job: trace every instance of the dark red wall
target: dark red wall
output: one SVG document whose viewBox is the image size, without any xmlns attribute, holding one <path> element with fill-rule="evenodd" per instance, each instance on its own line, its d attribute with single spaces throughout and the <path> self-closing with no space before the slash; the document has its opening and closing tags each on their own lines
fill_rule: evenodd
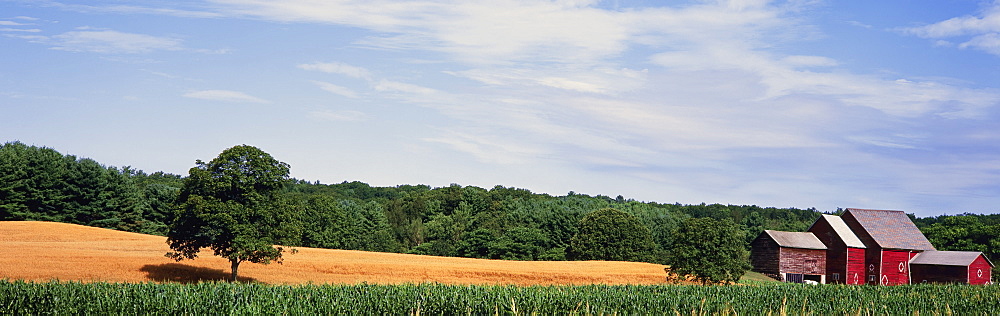
<svg viewBox="0 0 1000 316">
<path fill-rule="evenodd" d="M 826 274 L 826 250 L 790 248 L 781 248 L 780 269 L 780 273 L 796 273 L 822 275 Z"/>
<path fill-rule="evenodd" d="M 968 271 L 967 267 L 963 266 L 928 265 L 918 264 L 911 266 L 913 283 L 967 283 Z"/>
<path fill-rule="evenodd" d="M 826 283 L 844 283 L 846 276 L 847 256 L 845 243 L 839 237 L 824 217 L 821 217 L 810 227 L 808 231 L 813 233 L 828 248 L 826 256 Z"/>
</svg>

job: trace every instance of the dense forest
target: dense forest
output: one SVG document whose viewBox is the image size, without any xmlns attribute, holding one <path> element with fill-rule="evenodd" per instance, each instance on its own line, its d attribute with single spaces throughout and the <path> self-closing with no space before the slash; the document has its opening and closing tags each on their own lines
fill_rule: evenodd
<svg viewBox="0 0 1000 316">
<path fill-rule="evenodd" d="M 637 218 L 651 232 L 654 243 L 647 260 L 662 263 L 671 244 L 671 233 L 686 219 L 693 217 L 732 221 L 740 227 L 748 244 L 764 229 L 799 231 L 807 229 L 821 213 L 815 209 L 805 209 L 713 204 L 687 205 L 635 201 L 624 197 L 594 196 L 570 192 L 562 197 L 533 193 L 529 190 L 500 186 L 484 188 L 454 184 L 437 188 L 424 185 L 401 185 L 394 187 L 374 187 L 358 181 L 329 184 L 292 179 L 281 192 L 282 203 L 297 214 L 302 233 L 294 246 L 517 260 L 567 260 L 567 250 L 582 218 L 589 213 L 606 208 L 621 210 Z M 174 217 L 174 203 L 184 183 L 184 176 L 160 172 L 148 173 L 128 167 L 105 166 L 91 159 L 62 154 L 53 149 L 13 142 L 0 145 L 0 220 L 31 220 L 63 222 L 164 236 Z M 962 214 L 913 219 L 939 250 L 980 250 L 996 263 L 1000 246 L 1000 215 Z"/>
</svg>

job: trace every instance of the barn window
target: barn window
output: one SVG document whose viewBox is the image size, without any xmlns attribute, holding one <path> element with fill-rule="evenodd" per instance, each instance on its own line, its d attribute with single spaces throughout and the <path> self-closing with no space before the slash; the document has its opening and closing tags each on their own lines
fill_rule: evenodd
<svg viewBox="0 0 1000 316">
<path fill-rule="evenodd" d="M 833 273 L 832 275 L 832 279 L 836 281 L 839 281 L 840 277 L 840 274 L 838 273 Z"/>
<path fill-rule="evenodd" d="M 875 282 L 876 278 L 876 276 L 874 275 L 870 275 L 869 277 L 869 281 L 871 282 Z"/>
</svg>

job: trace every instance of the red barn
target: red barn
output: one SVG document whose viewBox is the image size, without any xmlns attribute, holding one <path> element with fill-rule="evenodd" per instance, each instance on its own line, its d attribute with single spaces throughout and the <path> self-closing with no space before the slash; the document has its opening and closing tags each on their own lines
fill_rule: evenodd
<svg viewBox="0 0 1000 316">
<path fill-rule="evenodd" d="M 826 279 L 828 283 L 857 285 L 864 284 L 866 279 L 865 266 L 865 246 L 862 242 L 839 216 L 823 214 L 808 230 L 827 246 Z"/>
<path fill-rule="evenodd" d="M 751 243 L 751 261 L 753 270 L 776 279 L 788 282 L 801 283 L 805 281 L 814 281 L 820 283 L 825 283 L 826 265 L 826 252 L 827 248 L 813 233 L 805 232 L 789 232 L 765 230 Z"/>
<path fill-rule="evenodd" d="M 842 218 L 847 225 L 853 231 L 866 247 L 866 279 L 868 284 L 895 285 L 910 284 L 910 260 L 922 252 L 936 250 L 933 246 L 919 230 L 905 213 L 901 211 L 857 209 L 847 209 Z"/>
<path fill-rule="evenodd" d="M 927 251 L 919 254 L 910 261 L 913 283 L 963 283 L 975 285 L 981 285 L 990 284 L 991 280 L 993 264 L 980 252 L 954 251 Z"/>
</svg>

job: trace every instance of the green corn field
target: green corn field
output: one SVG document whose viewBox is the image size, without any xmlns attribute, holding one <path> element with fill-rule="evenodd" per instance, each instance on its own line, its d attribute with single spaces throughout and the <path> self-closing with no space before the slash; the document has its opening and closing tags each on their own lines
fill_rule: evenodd
<svg viewBox="0 0 1000 316">
<path fill-rule="evenodd" d="M 1000 286 L 926 285 L 898 286 L 817 286 L 785 284 L 715 286 L 617 286 L 597 285 L 575 286 L 483 286 L 428 284 L 394 285 L 285 285 L 206 283 L 197 284 L 33 282 L 0 280 L 0 315 L 88 315 L 105 314 L 128 315 L 255 315 L 347 314 L 476 315 L 566 314 L 587 315 L 617 314 L 622 315 L 646 314 L 663 315 L 904 315 L 992 315 L 1000 311 Z"/>
</svg>

